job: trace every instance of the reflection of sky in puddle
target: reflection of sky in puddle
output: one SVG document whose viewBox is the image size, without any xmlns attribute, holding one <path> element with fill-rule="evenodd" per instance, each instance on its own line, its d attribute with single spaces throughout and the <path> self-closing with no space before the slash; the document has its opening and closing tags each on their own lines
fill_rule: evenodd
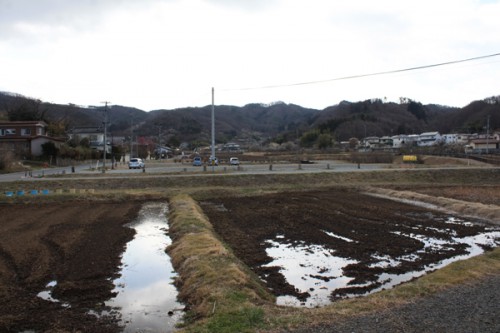
<svg viewBox="0 0 500 333">
<path fill-rule="evenodd" d="M 54 288 L 57 284 L 57 281 L 50 281 L 46 286 L 46 290 L 44 290 L 38 293 L 37 296 L 38 297 L 51 302 L 60 303 L 60 300 L 56 299 L 52 296 L 52 292 Z M 61 303 L 62 306 L 67 308 L 71 307 L 70 304 L 66 303 Z"/>
<path fill-rule="evenodd" d="M 338 235 L 334 233 L 326 231 L 323 230 L 323 232 L 327 234 L 328 236 L 339 239 L 343 240 L 347 242 L 354 242 L 353 240 L 346 237 L 344 237 L 340 235 Z"/>
<path fill-rule="evenodd" d="M 326 305 L 330 302 L 328 298 L 331 292 L 336 289 L 344 286 L 353 279 L 342 275 L 342 268 L 347 265 L 357 261 L 332 256 L 330 252 L 321 246 L 317 245 L 302 245 L 294 246 L 290 244 L 284 244 L 273 241 L 267 241 L 274 247 L 266 249 L 267 254 L 276 260 L 265 266 L 277 266 L 281 267 L 280 273 L 283 274 L 288 282 L 301 292 L 307 292 L 311 295 L 306 302 L 306 306 Z M 294 297 L 290 296 L 281 296 L 276 300 L 279 305 L 299 305 L 302 303 Z"/>
<path fill-rule="evenodd" d="M 422 271 L 415 271 L 397 275 L 395 274 L 382 273 L 379 277 L 379 281 L 384 281 L 383 285 L 373 290 L 374 292 L 394 287 L 394 286 L 425 274 L 430 271 L 436 270 L 442 268 L 455 261 L 464 260 L 483 253 L 484 249 L 479 245 L 483 245 L 492 247 L 496 246 L 496 239 L 500 239 L 500 232 L 488 232 L 464 238 L 454 238 L 450 241 L 444 241 L 440 239 L 430 238 L 420 235 L 411 234 L 406 236 L 420 240 L 425 244 L 425 248 L 415 253 L 393 259 L 384 258 L 385 266 L 377 266 L 380 267 L 397 267 L 401 261 L 406 260 L 414 261 L 419 259 L 419 255 L 430 250 L 448 249 L 448 245 L 459 244 L 466 244 L 468 247 L 467 254 L 453 257 L 427 266 Z"/>
<path fill-rule="evenodd" d="M 118 309 L 122 323 L 125 327 L 124 332 L 172 332 L 176 323 L 182 315 L 183 305 L 176 301 L 177 291 L 172 283 L 175 276 L 169 257 L 164 251 L 171 241 L 165 233 L 168 225 L 166 216 L 168 208 L 166 204 L 158 203 L 150 203 L 144 205 L 139 215 L 137 222 L 130 225 L 136 232 L 135 238 L 127 244 L 127 248 L 122 258 L 122 266 L 121 277 L 114 281 L 116 287 L 114 291 L 119 293 L 116 297 L 105 304 Z M 168 311 L 173 311 L 173 315 L 169 316 Z"/>
<path fill-rule="evenodd" d="M 336 289 L 348 287 L 364 287 L 370 284 L 356 285 L 358 284 L 347 285 L 353 279 L 343 276 L 342 268 L 357 261 L 332 255 L 334 251 L 326 249 L 319 245 L 313 244 L 296 246 L 283 242 L 283 235 L 277 235 L 276 239 L 266 241 L 273 246 L 266 249 L 267 254 L 274 259 L 268 266 L 276 266 L 281 267 L 280 272 L 284 276 L 288 283 L 292 285 L 300 292 L 308 292 L 312 295 L 304 303 L 292 296 L 278 296 L 277 303 L 281 305 L 315 307 L 330 304 L 331 293 Z M 447 259 L 427 266 L 422 271 L 414 271 L 398 275 L 385 273 L 380 274 L 377 281 L 382 285 L 370 292 L 374 292 L 393 287 L 398 284 L 402 283 L 423 275 L 427 272 L 441 268 L 455 261 L 462 260 L 481 254 L 485 251 L 480 245 L 491 247 L 498 246 L 500 238 L 500 231 L 489 231 L 477 235 L 463 238 L 456 237 L 456 233 L 446 229 L 438 231 L 452 236 L 452 240 L 446 240 L 429 237 L 415 233 L 407 234 L 396 232 L 396 234 L 416 239 L 424 243 L 424 248 L 418 251 L 394 258 L 382 253 L 378 253 L 372 256 L 373 261 L 369 267 L 380 267 L 384 268 L 397 267 L 404 261 L 414 261 L 419 260 L 421 255 L 427 252 L 452 250 L 451 246 L 458 244 L 465 244 L 468 248 L 466 254 Z M 456 218 L 451 218 L 445 223 L 454 224 L 460 223 L 467 226 L 473 225 L 468 222 L 463 222 Z M 331 236 L 349 242 L 353 241 L 349 239 L 335 234 L 326 233 Z M 318 277 L 329 278 L 328 282 Z"/>
</svg>

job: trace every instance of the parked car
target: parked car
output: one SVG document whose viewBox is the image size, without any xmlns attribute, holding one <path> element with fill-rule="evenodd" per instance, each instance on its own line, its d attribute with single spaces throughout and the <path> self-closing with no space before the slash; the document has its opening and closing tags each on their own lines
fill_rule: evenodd
<svg viewBox="0 0 500 333">
<path fill-rule="evenodd" d="M 141 169 L 145 167 L 145 165 L 142 159 L 140 158 L 131 158 L 128 165 L 129 167 L 129 169 Z"/>
<path fill-rule="evenodd" d="M 239 165 L 240 163 L 238 158 L 236 157 L 231 157 L 229 161 L 230 163 L 230 165 Z"/>
<path fill-rule="evenodd" d="M 193 166 L 202 166 L 202 161 L 201 157 L 197 156 L 193 158 Z"/>
</svg>

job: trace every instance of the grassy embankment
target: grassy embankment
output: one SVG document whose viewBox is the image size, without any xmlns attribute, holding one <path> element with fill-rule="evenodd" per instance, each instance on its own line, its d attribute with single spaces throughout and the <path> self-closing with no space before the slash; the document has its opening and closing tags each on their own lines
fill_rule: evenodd
<svg viewBox="0 0 500 333">
<path fill-rule="evenodd" d="M 232 254 L 217 237 L 202 210 L 192 198 L 186 195 L 172 197 L 170 222 L 173 243 L 168 251 L 179 274 L 178 285 L 181 298 L 190 305 L 190 309 L 183 329 L 187 332 L 246 332 L 269 331 L 324 322 L 328 322 L 399 305 L 452 286 L 470 282 L 491 274 L 500 274 L 500 248 L 486 254 L 464 261 L 457 262 L 417 280 L 392 289 L 361 298 L 340 301 L 324 308 L 306 309 L 279 307 L 274 305 L 273 298 L 262 286 L 258 278 L 236 258 Z"/>
</svg>

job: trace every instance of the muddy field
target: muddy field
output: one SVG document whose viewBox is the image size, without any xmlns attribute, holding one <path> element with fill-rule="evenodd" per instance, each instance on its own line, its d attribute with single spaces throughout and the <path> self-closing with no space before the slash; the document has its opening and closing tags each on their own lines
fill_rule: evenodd
<svg viewBox="0 0 500 333">
<path fill-rule="evenodd" d="M 103 302 L 111 298 L 114 286 L 111 278 L 116 276 L 122 252 L 127 241 L 133 237 L 134 231 L 122 226 L 134 218 L 141 206 L 140 202 L 112 203 L 65 202 L 65 203 L 39 205 L 35 204 L 25 205 L 10 204 L 0 206 L 1 221 L 0 226 L 0 332 L 120 332 L 116 322 L 89 314 L 90 310 L 102 310 Z M 47 290 L 47 285 L 52 286 L 52 298 L 57 301 L 45 300 L 37 296 L 41 292 Z"/>
<path fill-rule="evenodd" d="M 353 189 L 340 187 L 328 190 L 261 195 L 252 197 L 216 198 L 201 201 L 202 207 L 217 231 L 238 256 L 261 277 L 276 295 L 291 295 L 304 302 L 314 290 L 298 290 L 287 282 L 277 266 L 268 265 L 272 260 L 266 251 L 277 243 L 299 246 L 315 244 L 339 256 L 354 261 L 344 267 L 342 274 L 351 279 L 349 286 L 331 291 L 330 299 L 334 300 L 350 294 L 361 294 L 378 288 L 381 284 L 379 278 L 382 273 L 399 274 L 420 269 L 428 264 L 465 253 L 465 245 L 453 243 L 452 238 L 472 235 L 485 231 L 484 224 L 449 223 L 449 215 L 414 206 L 361 194 Z M 105 202 L 70 201 L 57 203 L 0 204 L 0 310 L 0 332 L 120 332 L 117 321 L 91 314 L 91 310 L 99 312 L 105 309 L 104 303 L 113 296 L 113 279 L 117 277 L 121 256 L 127 242 L 133 238 L 134 230 L 122 226 L 134 219 L 142 206 L 143 201 Z M 318 273 L 307 278 L 326 283 L 337 278 L 326 267 L 319 267 Z M 423 238 L 438 239 L 449 245 L 439 249 L 424 247 Z M 54 300 L 46 300 L 37 295 L 49 288 Z M 381 265 L 380 261 L 390 261 L 389 258 L 399 258 L 399 265 Z M 421 238 L 408 237 L 411 233 Z"/>
<path fill-rule="evenodd" d="M 469 246 L 455 240 L 483 233 L 491 229 L 483 221 L 463 220 L 459 217 L 432 211 L 428 209 L 362 194 L 354 190 L 343 188 L 310 192 L 296 192 L 241 198 L 220 198 L 207 200 L 200 203 L 216 230 L 242 260 L 258 274 L 276 296 L 293 296 L 305 305 L 315 305 L 308 299 L 317 293 L 317 288 L 328 289 L 330 302 L 348 296 L 363 294 L 379 289 L 392 280 L 409 273 L 424 270 L 444 260 L 468 253 Z M 288 253 L 283 256 L 295 256 L 294 260 L 298 261 L 322 251 L 325 256 L 333 255 L 341 260 L 341 271 L 335 271 L 327 265 L 302 263 L 295 268 L 295 274 L 305 266 L 316 265 L 311 273 L 300 276 L 298 280 L 313 280 L 312 288 L 305 290 L 292 285 L 284 275 L 282 266 L 274 265 L 269 253 L 276 247 L 292 249 L 301 248 L 302 255 Z M 349 278 L 345 286 L 338 288 L 327 287 L 327 282 Z M 500 244 L 498 232 L 488 245 L 483 245 L 481 251 Z"/>
</svg>

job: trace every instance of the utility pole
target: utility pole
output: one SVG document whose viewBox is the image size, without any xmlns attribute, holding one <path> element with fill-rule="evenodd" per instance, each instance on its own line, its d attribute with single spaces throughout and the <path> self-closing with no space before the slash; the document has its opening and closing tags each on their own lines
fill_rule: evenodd
<svg viewBox="0 0 500 333">
<path fill-rule="evenodd" d="M 129 158 L 129 162 L 132 157 L 133 147 L 133 121 L 131 117 L 130 122 L 130 147 Z"/>
<path fill-rule="evenodd" d="M 159 158 L 161 161 L 162 157 L 162 153 L 161 138 L 161 125 L 157 125 L 158 129 L 158 144 L 157 153 L 159 154 Z"/>
<path fill-rule="evenodd" d="M 212 86 L 212 99 L 211 118 L 211 135 L 212 145 L 211 149 L 212 159 L 212 166 L 216 165 L 215 164 L 215 124 L 214 105 L 214 89 Z"/>
<path fill-rule="evenodd" d="M 488 115 L 487 120 L 487 124 L 486 128 L 487 126 L 486 142 L 486 154 L 489 154 L 489 129 L 490 119 L 490 115 Z"/>
<path fill-rule="evenodd" d="M 106 162 L 107 144 L 107 133 L 108 113 L 108 109 L 107 107 L 110 102 L 106 101 L 103 102 L 105 104 L 104 113 L 104 142 L 103 161 L 103 166 L 102 173 L 105 173 L 106 166 Z"/>
</svg>

